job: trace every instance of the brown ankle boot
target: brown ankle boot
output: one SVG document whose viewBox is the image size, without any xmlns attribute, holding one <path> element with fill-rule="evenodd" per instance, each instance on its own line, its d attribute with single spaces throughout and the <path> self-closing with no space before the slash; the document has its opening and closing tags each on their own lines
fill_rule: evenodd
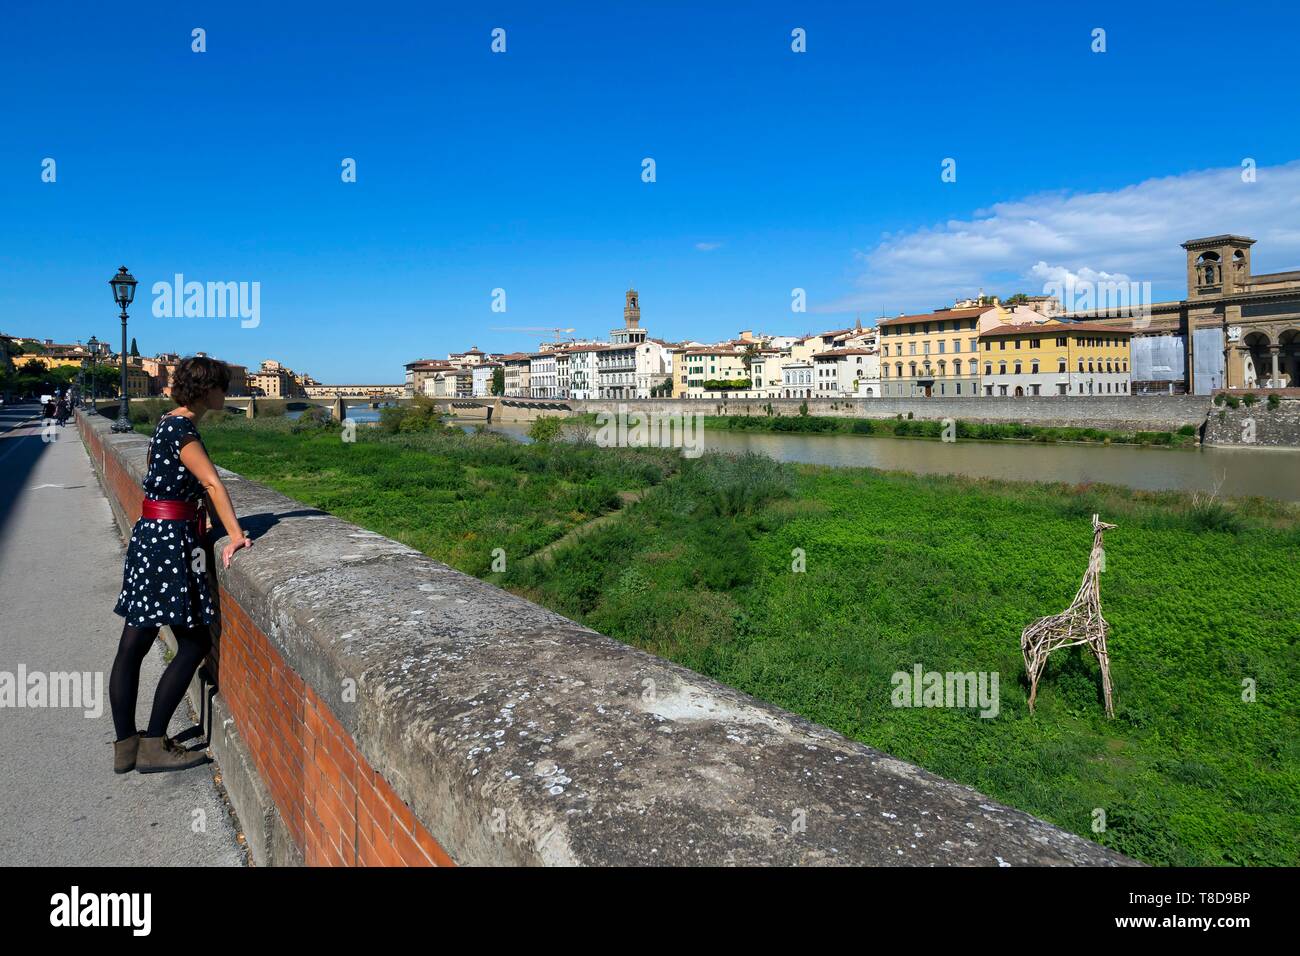
<svg viewBox="0 0 1300 956">
<path fill-rule="evenodd" d="M 189 751 L 176 745 L 167 737 L 150 737 L 142 735 L 139 739 L 139 745 L 135 767 L 141 773 L 164 772 L 187 769 L 210 761 L 204 751 Z"/>
<path fill-rule="evenodd" d="M 113 742 L 114 752 L 114 772 L 119 774 L 131 771 L 135 768 L 141 732 L 137 733 L 124 739 Z"/>
</svg>

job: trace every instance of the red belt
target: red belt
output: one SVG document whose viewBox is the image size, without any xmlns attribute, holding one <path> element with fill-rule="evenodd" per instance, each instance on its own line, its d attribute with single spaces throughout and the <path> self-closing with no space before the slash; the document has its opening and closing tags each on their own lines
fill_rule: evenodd
<svg viewBox="0 0 1300 956">
<path fill-rule="evenodd" d="M 185 520 L 197 522 L 198 533 L 201 539 L 206 532 L 206 509 L 196 502 L 166 499 L 162 500 L 145 498 L 142 502 L 142 518 L 154 520 Z"/>
</svg>

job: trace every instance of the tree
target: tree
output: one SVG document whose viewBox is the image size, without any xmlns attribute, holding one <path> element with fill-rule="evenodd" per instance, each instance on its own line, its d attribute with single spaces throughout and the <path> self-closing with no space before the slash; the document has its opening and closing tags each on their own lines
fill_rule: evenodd
<svg viewBox="0 0 1300 956">
<path fill-rule="evenodd" d="M 132 337 L 130 348 L 130 353 L 129 353 L 131 357 L 140 357 L 140 354 L 137 345 L 135 337 Z"/>
<path fill-rule="evenodd" d="M 504 368 L 498 367 L 493 370 L 491 390 L 492 395 L 496 396 L 500 396 L 504 395 Z"/>
<path fill-rule="evenodd" d="M 754 343 L 748 343 L 743 350 L 742 363 L 748 376 L 752 370 L 752 364 L 758 353 L 758 346 Z"/>
<path fill-rule="evenodd" d="M 1004 300 L 1003 304 L 1010 306 L 1012 305 L 1027 304 L 1028 300 L 1028 295 L 1022 292 L 1018 292 Z"/>
</svg>

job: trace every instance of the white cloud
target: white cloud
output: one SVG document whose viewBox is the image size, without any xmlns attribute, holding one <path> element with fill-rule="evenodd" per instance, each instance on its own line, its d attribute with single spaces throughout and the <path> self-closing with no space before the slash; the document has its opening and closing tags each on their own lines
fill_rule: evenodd
<svg viewBox="0 0 1300 956">
<path fill-rule="evenodd" d="M 694 245 L 696 250 L 706 252 L 713 251 L 721 247 L 723 243 L 717 242 L 698 242 Z"/>
<path fill-rule="evenodd" d="M 1300 164 L 1299 160 L 1257 170 L 1255 182 L 1243 182 L 1241 168 L 1208 170 L 1149 180 L 1111 192 L 1041 194 L 975 211 L 973 217 L 884 237 L 874 249 L 856 254 L 862 269 L 855 292 L 813 311 L 844 312 L 861 309 L 883 314 L 934 309 L 984 288 L 987 293 L 1041 292 L 1047 282 L 1068 277 L 1151 282 L 1159 298 L 1178 298 L 1185 294 L 1185 266 L 1180 243 L 1192 238 L 1228 233 L 1244 234 L 1255 239 L 1253 270 L 1259 272 L 1287 270 L 1300 264 Z"/>
</svg>

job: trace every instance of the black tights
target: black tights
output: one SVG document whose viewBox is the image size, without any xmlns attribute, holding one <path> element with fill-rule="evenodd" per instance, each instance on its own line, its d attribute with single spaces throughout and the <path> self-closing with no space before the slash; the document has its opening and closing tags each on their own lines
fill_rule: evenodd
<svg viewBox="0 0 1300 956">
<path fill-rule="evenodd" d="M 177 652 L 162 674 L 155 693 L 149 723 L 143 736 L 154 737 L 164 736 L 170 721 L 195 673 L 210 650 L 211 640 L 207 625 L 188 628 L 170 624 L 178 646 Z M 112 667 L 109 684 L 110 704 L 118 740 L 123 740 L 137 733 L 135 714 L 141 663 L 159 633 L 159 626 L 137 626 L 124 625 L 117 654 Z"/>
</svg>

